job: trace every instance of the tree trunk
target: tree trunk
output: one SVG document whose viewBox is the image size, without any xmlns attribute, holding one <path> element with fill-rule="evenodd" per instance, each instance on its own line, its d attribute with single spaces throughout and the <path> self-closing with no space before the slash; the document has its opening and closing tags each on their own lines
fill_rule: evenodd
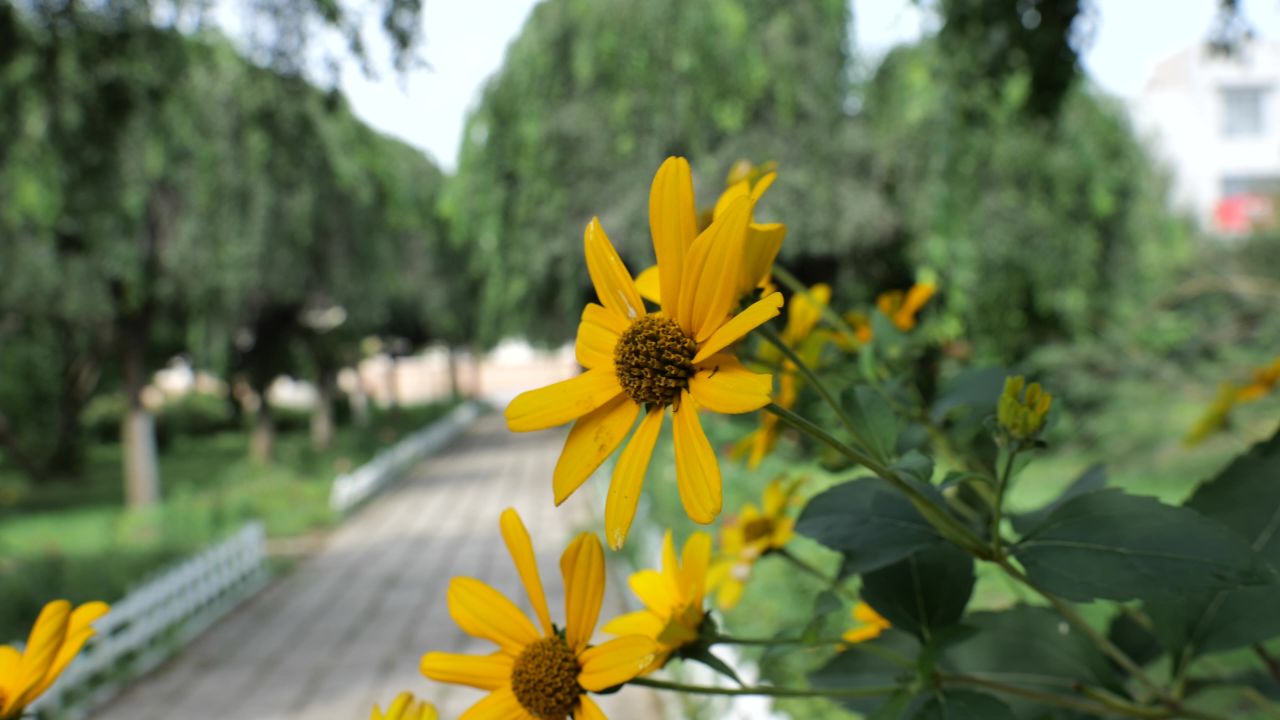
<svg viewBox="0 0 1280 720">
<path fill-rule="evenodd" d="M 276 431 L 274 417 L 265 392 L 263 392 L 259 406 L 254 416 L 254 421 L 250 441 L 250 456 L 254 462 L 265 465 L 271 462 Z"/>
<path fill-rule="evenodd" d="M 355 367 L 355 379 L 354 388 L 350 398 L 352 420 L 357 427 L 366 428 L 370 425 L 370 397 L 365 385 L 358 362 Z"/>
<path fill-rule="evenodd" d="M 447 348 L 447 362 L 451 399 L 456 402 L 460 400 L 463 394 L 459 372 L 458 360 L 455 348 L 451 344 Z"/>
<path fill-rule="evenodd" d="M 388 414 L 393 420 L 398 418 L 399 413 L 400 397 L 399 399 L 398 366 L 397 357 L 393 354 L 389 356 L 389 364 L 386 373 L 386 384 L 388 403 Z"/>
<path fill-rule="evenodd" d="M 159 501 L 159 474 L 154 419 L 142 402 L 142 394 L 147 378 L 145 352 L 147 339 L 145 323 L 135 318 L 128 322 L 122 336 L 126 405 L 121 435 L 126 504 L 130 508 L 146 508 Z"/>
<path fill-rule="evenodd" d="M 334 437 L 334 400 L 336 380 L 336 373 L 330 370 L 324 369 L 318 373 L 316 384 L 316 397 L 310 417 L 310 437 L 313 450 L 328 450 L 332 445 Z"/>
</svg>

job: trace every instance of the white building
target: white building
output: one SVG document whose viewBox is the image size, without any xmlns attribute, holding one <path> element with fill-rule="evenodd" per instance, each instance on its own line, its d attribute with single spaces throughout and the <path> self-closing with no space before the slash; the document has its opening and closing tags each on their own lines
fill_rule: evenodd
<svg viewBox="0 0 1280 720">
<path fill-rule="evenodd" d="M 1253 224 L 1269 221 L 1273 196 L 1280 196 L 1280 43 L 1252 39 L 1230 57 L 1214 54 L 1202 43 L 1182 51 L 1160 63 L 1133 106 L 1135 123 L 1157 154 L 1173 171 L 1175 205 L 1193 213 L 1204 227 L 1226 233 L 1244 232 Z"/>
</svg>

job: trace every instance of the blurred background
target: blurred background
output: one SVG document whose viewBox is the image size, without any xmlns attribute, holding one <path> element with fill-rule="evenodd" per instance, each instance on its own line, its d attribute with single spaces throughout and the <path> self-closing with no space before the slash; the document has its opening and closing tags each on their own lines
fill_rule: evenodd
<svg viewBox="0 0 1280 720">
<path fill-rule="evenodd" d="M 652 263 L 646 204 L 652 174 L 668 154 L 691 158 L 700 205 L 713 201 L 734 161 L 776 162 L 780 176 L 756 214 L 790 228 L 779 261 L 807 283 L 830 282 L 837 309 L 870 303 L 881 292 L 925 280 L 938 286 L 920 327 L 937 348 L 924 374 L 938 379 L 958 366 L 998 365 L 1035 375 L 1062 408 L 1050 461 L 1074 470 L 1107 460 L 1118 483 L 1175 495 L 1273 428 L 1275 398 L 1241 407 L 1224 431 L 1190 448 L 1182 443 L 1226 382 L 1242 382 L 1280 352 L 1280 237 L 1273 199 L 1280 194 L 1280 4 L 1272 0 L 704 0 L 505 0 L 0 0 L 0 640 L 21 636 L 46 598 L 116 598 L 151 573 L 257 518 L 265 521 L 272 556 L 287 561 L 340 519 L 329 503 L 331 481 L 472 396 L 497 402 L 577 371 L 569 344 L 591 290 L 581 250 L 582 227 L 597 214 L 633 273 Z"/>
</svg>

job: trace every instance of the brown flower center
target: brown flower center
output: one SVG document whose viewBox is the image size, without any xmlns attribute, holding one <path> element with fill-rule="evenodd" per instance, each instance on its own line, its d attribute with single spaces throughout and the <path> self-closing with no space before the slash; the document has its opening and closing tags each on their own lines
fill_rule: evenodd
<svg viewBox="0 0 1280 720">
<path fill-rule="evenodd" d="M 584 690 L 578 684 L 580 669 L 576 656 L 561 637 L 546 637 L 528 645 L 514 663 L 511 680 L 513 692 L 523 708 L 539 720 L 564 720 L 573 709 Z"/>
<path fill-rule="evenodd" d="M 767 517 L 758 517 L 744 524 L 743 529 L 743 536 L 745 541 L 749 543 L 770 537 L 773 532 L 773 521 Z"/>
<path fill-rule="evenodd" d="M 684 334 L 676 322 L 660 314 L 649 314 L 634 321 L 621 336 L 615 347 L 614 358 L 617 377 L 623 389 L 638 404 L 665 407 L 678 401 L 681 391 L 687 388 L 689 379 L 695 372 L 692 360 L 697 350 L 696 342 Z"/>
</svg>

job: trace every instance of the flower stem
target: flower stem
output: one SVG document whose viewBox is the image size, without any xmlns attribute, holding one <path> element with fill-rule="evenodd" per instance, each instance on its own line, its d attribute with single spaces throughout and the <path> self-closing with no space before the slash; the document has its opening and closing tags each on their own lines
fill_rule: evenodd
<svg viewBox="0 0 1280 720">
<path fill-rule="evenodd" d="M 1005 462 L 1001 471 L 997 477 L 991 520 L 991 540 L 994 553 L 997 558 L 1002 556 L 1003 552 L 1001 531 L 1001 527 L 1004 499 L 1014 464 L 1018 451 L 1016 447 L 1009 451 Z"/>
<path fill-rule="evenodd" d="M 857 602 L 859 598 L 843 586 L 838 577 L 832 577 L 812 565 L 784 548 L 773 551 L 778 555 L 785 558 L 801 570 L 818 579 L 828 586 L 832 591 L 850 601 Z"/>
<path fill-rule="evenodd" d="M 719 636 L 711 639 L 711 644 L 720 644 L 746 646 L 765 646 L 802 645 L 808 647 L 817 647 L 835 645 L 844 645 L 848 642 L 843 637 L 810 639 L 802 637 L 774 638 L 739 638 L 728 636 Z M 877 656 L 905 668 L 915 668 L 915 662 L 909 658 L 886 647 L 863 642 L 850 644 L 847 651 L 864 652 Z"/>
<path fill-rule="evenodd" d="M 710 695 L 746 696 L 799 697 L 856 698 L 873 697 L 892 694 L 903 689 L 902 685 L 891 685 L 854 688 L 794 688 L 767 686 L 744 687 L 740 688 L 726 687 L 703 686 L 646 678 L 637 678 L 628 682 L 628 684 L 691 694 Z"/>
<path fill-rule="evenodd" d="M 937 677 L 944 684 L 974 686 L 1044 704 L 1080 711 L 1091 715 L 1104 716 L 1119 714 L 1140 718 L 1171 718 L 1170 712 L 1164 708 L 1144 707 L 1116 699 L 1105 702 L 1099 699 L 1089 700 L 999 682 L 964 674 L 939 673 Z"/>
</svg>

